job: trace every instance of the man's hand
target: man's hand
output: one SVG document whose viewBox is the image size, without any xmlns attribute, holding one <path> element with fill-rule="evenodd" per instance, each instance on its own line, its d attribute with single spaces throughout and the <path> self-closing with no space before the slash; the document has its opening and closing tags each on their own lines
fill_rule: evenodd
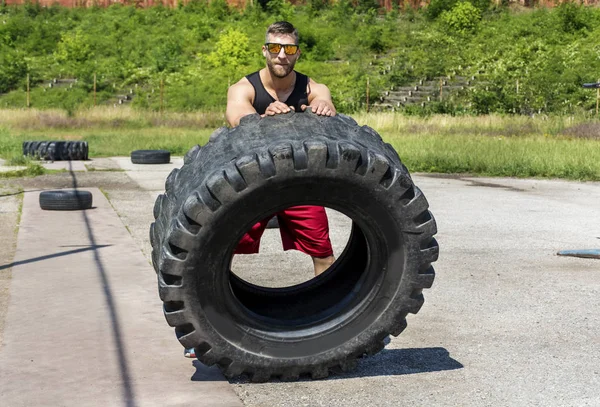
<svg viewBox="0 0 600 407">
<path fill-rule="evenodd" d="M 282 114 L 287 113 L 294 109 L 295 108 L 291 107 L 284 103 L 280 101 L 276 101 L 274 102 L 273 102 L 266 108 L 265 113 L 262 117 L 267 116 L 273 116 L 277 114 Z"/>
<path fill-rule="evenodd" d="M 312 112 L 318 115 L 329 116 L 335 116 L 336 112 L 335 108 L 332 103 L 326 100 L 313 100 L 310 106 L 304 105 L 301 106 L 303 112 L 309 107 L 312 111 Z"/>
</svg>

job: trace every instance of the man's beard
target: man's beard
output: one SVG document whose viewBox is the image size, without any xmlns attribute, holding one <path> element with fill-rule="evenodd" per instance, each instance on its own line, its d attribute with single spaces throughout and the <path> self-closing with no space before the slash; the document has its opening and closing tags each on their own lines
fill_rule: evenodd
<svg viewBox="0 0 600 407">
<path fill-rule="evenodd" d="M 295 65 L 295 61 L 291 62 L 287 65 L 281 65 L 277 67 L 274 66 L 277 65 L 273 59 L 267 59 L 267 66 L 271 74 L 272 75 L 278 78 L 284 78 L 288 76 L 293 70 Z"/>
</svg>

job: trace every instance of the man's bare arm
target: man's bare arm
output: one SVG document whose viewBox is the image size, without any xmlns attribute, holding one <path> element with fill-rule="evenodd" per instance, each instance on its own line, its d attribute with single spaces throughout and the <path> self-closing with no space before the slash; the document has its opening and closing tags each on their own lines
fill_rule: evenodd
<svg viewBox="0 0 600 407">
<path fill-rule="evenodd" d="M 336 110 L 332 100 L 330 91 L 326 85 L 317 83 L 310 78 L 308 86 L 309 87 L 308 96 L 309 106 L 304 105 L 301 109 L 305 110 L 311 107 L 312 112 L 319 115 L 332 116 L 336 116 Z"/>
<path fill-rule="evenodd" d="M 227 97 L 226 119 L 231 127 L 235 127 L 239 125 L 240 119 L 244 116 L 255 113 L 257 113 L 252 104 L 252 100 L 254 92 L 253 88 L 249 81 L 245 78 L 229 87 Z"/>
</svg>

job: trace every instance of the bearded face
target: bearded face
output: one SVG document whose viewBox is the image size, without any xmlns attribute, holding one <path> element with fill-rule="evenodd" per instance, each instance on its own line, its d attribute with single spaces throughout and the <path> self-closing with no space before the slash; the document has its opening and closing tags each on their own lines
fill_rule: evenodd
<svg viewBox="0 0 600 407">
<path fill-rule="evenodd" d="M 267 66 L 272 76 L 279 78 L 284 78 L 290 74 L 293 70 L 296 62 L 300 54 L 300 50 L 299 49 L 295 55 L 289 55 L 285 54 L 283 46 L 277 55 L 272 53 L 263 45 L 263 54 L 265 57 Z M 296 39 L 294 36 L 285 34 L 279 35 L 269 35 L 268 42 L 282 44 L 296 44 Z"/>
</svg>

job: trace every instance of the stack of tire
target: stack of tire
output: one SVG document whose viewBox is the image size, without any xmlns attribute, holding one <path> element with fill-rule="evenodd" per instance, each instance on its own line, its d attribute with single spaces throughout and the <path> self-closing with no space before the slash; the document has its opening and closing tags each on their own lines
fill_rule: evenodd
<svg viewBox="0 0 600 407">
<path fill-rule="evenodd" d="M 23 144 L 23 156 L 30 156 L 38 159 L 51 161 L 70 160 L 88 160 L 88 143 L 84 141 L 25 141 Z"/>
</svg>

